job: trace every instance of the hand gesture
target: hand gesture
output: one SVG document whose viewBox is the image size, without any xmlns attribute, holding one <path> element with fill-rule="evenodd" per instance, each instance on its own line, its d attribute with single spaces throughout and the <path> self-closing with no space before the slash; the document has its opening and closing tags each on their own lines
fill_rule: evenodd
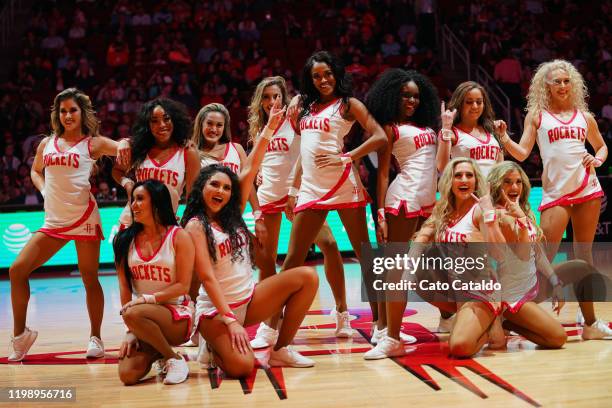
<svg viewBox="0 0 612 408">
<path fill-rule="evenodd" d="M 339 166 L 343 166 L 345 162 L 344 163 L 343 158 L 341 152 L 340 154 L 319 154 L 315 156 L 315 164 L 317 168 L 322 168 L 330 166 L 338 167 Z"/>
<path fill-rule="evenodd" d="M 519 197 L 514 201 L 509 198 L 503 189 L 501 189 L 501 194 L 505 202 L 505 207 L 507 214 L 515 218 L 522 218 L 526 216 L 519 203 Z"/>
<path fill-rule="evenodd" d="M 121 166 L 125 168 L 129 167 L 131 163 L 131 147 L 128 139 L 123 139 L 119 141 L 117 148 L 117 163 Z"/>
<path fill-rule="evenodd" d="M 388 236 L 388 228 L 387 223 L 385 219 L 378 221 L 378 227 L 376 231 L 377 240 L 379 243 L 383 243 L 387 242 Z"/>
<path fill-rule="evenodd" d="M 286 111 L 286 106 L 281 107 L 281 98 L 276 98 L 276 99 L 270 110 L 270 113 L 268 118 L 267 127 L 272 130 L 276 130 L 280 125 L 284 119 L 284 115 Z"/>
<path fill-rule="evenodd" d="M 229 333 L 233 350 L 237 349 L 241 354 L 246 354 L 250 350 L 251 350 L 249 338 L 247 333 L 243 326 L 237 321 L 234 321 L 227 326 Z"/>
<path fill-rule="evenodd" d="M 441 114 L 442 128 L 448 130 L 452 128 L 457 111 L 456 109 L 451 110 L 446 110 L 444 101 L 442 101 L 441 106 Z"/>
<path fill-rule="evenodd" d="M 138 349 L 139 345 L 138 340 L 134 334 L 130 332 L 126 333 L 122 342 L 120 346 L 119 353 L 119 358 L 121 359 L 125 357 L 130 357 L 132 353 Z"/>
<path fill-rule="evenodd" d="M 553 287 L 552 300 L 552 310 L 557 313 L 558 316 L 565 303 L 565 300 L 562 286 L 560 285 L 556 285 Z"/>
<path fill-rule="evenodd" d="M 501 137 L 502 136 L 507 133 L 507 124 L 502 120 L 495 120 L 493 123 L 496 134 Z"/>
<path fill-rule="evenodd" d="M 588 169 L 591 165 L 592 166 L 596 168 L 601 166 L 603 162 L 599 159 L 588 153 L 584 153 L 582 160 L 582 163 L 584 167 Z"/>
<path fill-rule="evenodd" d="M 296 123 L 297 119 L 299 113 L 302 108 L 302 100 L 301 95 L 296 95 L 291 101 L 287 110 L 287 114 L 290 120 L 294 123 Z"/>
<path fill-rule="evenodd" d="M 146 302 L 144 298 L 143 297 L 139 297 L 130 301 L 124 305 L 123 306 L 120 312 L 120 314 L 122 314 L 128 309 L 136 305 L 145 304 Z"/>
</svg>

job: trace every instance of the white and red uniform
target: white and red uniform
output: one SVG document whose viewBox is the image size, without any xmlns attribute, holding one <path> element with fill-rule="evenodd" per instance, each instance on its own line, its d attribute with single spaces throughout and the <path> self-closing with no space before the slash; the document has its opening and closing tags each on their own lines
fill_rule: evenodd
<svg viewBox="0 0 612 408">
<path fill-rule="evenodd" d="M 406 217 L 429 217 L 435 203 L 435 197 L 437 186 L 436 153 L 437 147 L 437 137 L 435 132 L 428 128 L 420 128 L 407 123 L 399 126 L 393 126 L 394 136 L 394 141 L 392 153 L 400 165 L 400 172 L 390 185 L 385 198 L 385 212 L 398 215 L 402 207 Z"/>
<path fill-rule="evenodd" d="M 239 175 L 241 170 L 241 163 L 240 156 L 236 147 L 234 143 L 231 142 L 226 144 L 226 146 L 223 158 L 221 160 L 217 160 L 216 158 L 209 156 L 201 158 L 201 168 L 214 164 L 220 164 L 232 170 L 235 174 Z"/>
<path fill-rule="evenodd" d="M 483 141 L 464 131 L 456 127 L 452 127 L 456 137 L 456 141 L 451 148 L 451 158 L 464 157 L 474 159 L 477 163 L 484 177 L 487 177 L 492 167 L 496 164 L 503 153 L 501 148 L 495 137 L 485 130 L 487 139 Z"/>
<path fill-rule="evenodd" d="M 95 160 L 91 156 L 90 147 L 91 137 L 86 137 L 65 151 L 61 151 L 57 136 L 50 136 L 43 152 L 45 183 L 45 197 L 44 201 L 45 217 L 43 226 L 37 230 L 53 237 L 70 240 L 99 240 L 104 239 L 102 232 L 99 212 L 97 204 L 91 192 L 91 186 L 89 180 Z"/>
<path fill-rule="evenodd" d="M 219 284 L 226 302 L 242 323 L 244 323 L 244 316 L 246 312 L 246 308 L 253 295 L 255 287 L 246 230 L 239 235 L 243 259 L 232 262 L 232 250 L 229 235 L 221 230 L 216 224 L 211 224 L 216 250 L 216 262 L 212 265 L 213 273 Z M 201 284 L 196 306 L 196 322 L 200 322 L 201 318 L 211 318 L 217 315 L 218 311 Z"/>
<path fill-rule="evenodd" d="M 328 210 L 361 207 L 365 206 L 370 200 L 352 163 L 341 166 L 329 166 L 318 169 L 315 163 L 315 156 L 322 154 L 341 155 L 344 145 L 343 139 L 350 130 L 354 122 L 342 118 L 342 99 L 336 99 L 314 112 L 312 111 L 300 121 L 301 147 L 302 180 L 297 203 L 294 212 L 298 212 L 306 209 L 324 209 Z"/>
<path fill-rule="evenodd" d="M 533 300 L 537 296 L 539 287 L 535 256 L 535 250 L 532 246 L 530 250 L 530 260 L 524 261 L 515 256 L 513 252 L 509 250 L 503 261 L 498 263 L 498 274 L 502 289 L 502 303 L 510 313 L 515 313 L 519 311 L 523 304 Z M 527 227 L 531 243 L 537 242 L 537 230 L 528 218 Z M 528 244 L 524 243 L 512 244 L 515 246 Z"/>
<path fill-rule="evenodd" d="M 479 230 L 474 219 L 474 213 L 479 204 L 475 203 L 463 217 L 453 224 L 448 224 L 445 230 L 437 237 L 436 242 L 452 244 L 459 244 L 466 245 L 469 241 L 470 235 Z M 480 301 L 488 306 L 491 311 L 497 314 L 501 310 L 495 303 L 494 296 L 499 297 L 500 293 L 490 293 L 476 290 L 474 291 L 458 291 L 469 299 Z M 461 249 L 459 245 L 455 246 L 450 245 L 447 247 L 443 247 L 448 256 L 455 258 L 465 256 L 465 252 Z M 478 279 L 494 280 L 487 265 L 485 271 L 478 272 Z M 459 274 L 455 274 L 453 270 L 448 270 L 449 276 L 459 280 L 463 275 Z M 474 245 L 484 245 L 475 242 Z M 473 254 L 468 255 L 473 257 Z M 466 277 L 464 279 L 470 279 Z"/>
<path fill-rule="evenodd" d="M 135 171 L 136 181 L 140 182 L 150 179 L 157 180 L 165 184 L 169 191 L 172 201 L 173 208 L 175 213 L 178 209 L 179 200 L 185 186 L 186 164 L 186 148 L 178 148 L 171 156 L 161 163 L 147 155 L 144 160 Z M 120 223 L 124 226 L 128 226 L 132 223 L 130 207 L 128 203 L 120 216 Z"/>
<path fill-rule="evenodd" d="M 272 139 L 269 143 L 261 166 L 262 183 L 257 190 L 258 199 L 262 213 L 267 214 L 278 213 L 283 212 L 288 198 L 288 192 L 293 183 L 292 171 L 300 153 L 300 137 L 296 133 L 291 124 L 290 120 L 286 119 L 275 132 Z"/>
<path fill-rule="evenodd" d="M 543 189 L 543 196 L 539 211 L 555 206 L 566 206 L 581 203 L 604 195 L 593 167 L 585 168 L 582 163 L 583 154 L 587 153 L 585 142 L 587 134 L 587 121 L 582 112 L 576 110 L 570 121 L 564 122 L 548 111 L 542 111 L 540 115 L 540 123 L 537 129 L 537 141 L 543 163 L 542 185 Z"/>
<path fill-rule="evenodd" d="M 176 266 L 174 242 L 176 234 L 181 228 L 177 226 L 170 226 L 163 238 L 159 248 L 150 257 L 144 257 L 135 239 L 131 244 L 128 257 L 128 265 L 130 270 L 132 289 L 134 294 L 138 296 L 145 294 L 154 294 L 177 282 L 176 275 Z M 188 320 L 189 326 L 185 338 L 189 339 L 192 329 L 193 304 L 190 300 L 188 295 L 186 294 L 167 301 L 162 305 L 170 310 L 174 321 L 183 320 Z"/>
</svg>

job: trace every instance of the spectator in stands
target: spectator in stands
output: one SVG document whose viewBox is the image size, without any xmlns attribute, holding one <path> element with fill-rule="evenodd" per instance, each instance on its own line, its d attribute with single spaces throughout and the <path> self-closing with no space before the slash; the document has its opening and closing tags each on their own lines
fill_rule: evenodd
<svg viewBox="0 0 612 408">
<path fill-rule="evenodd" d="M 152 23 L 151 17 L 149 13 L 145 12 L 143 6 L 140 2 L 136 7 L 136 10 L 134 14 L 131 19 L 131 25 L 136 27 L 143 26 L 150 26 Z"/>
<path fill-rule="evenodd" d="M 137 90 L 131 90 L 128 95 L 128 99 L 122 103 L 121 111 L 124 113 L 135 114 L 140 111 L 142 106 L 143 102 L 139 100 L 139 95 Z"/>
<path fill-rule="evenodd" d="M 58 50 L 64 47 L 65 43 L 64 38 L 57 34 L 57 30 L 55 25 L 51 25 L 49 28 L 49 32 L 47 36 L 43 39 L 41 44 L 41 48 L 48 50 Z"/>
<path fill-rule="evenodd" d="M 16 171 L 21 163 L 21 160 L 15 156 L 15 145 L 12 143 L 5 145 L 4 151 L 4 155 L 0 158 L 3 164 L 4 171 Z"/>
<path fill-rule="evenodd" d="M 380 45 L 380 50 L 384 58 L 391 56 L 395 56 L 400 54 L 401 47 L 397 42 L 394 37 L 392 33 L 387 33 L 384 37 L 384 43 Z"/>
<path fill-rule="evenodd" d="M 212 41 L 210 38 L 205 38 L 203 46 L 199 50 L 197 55 L 196 62 L 203 65 L 209 63 L 211 60 L 213 55 L 219 51 L 215 48 Z"/>
<path fill-rule="evenodd" d="M 123 38 L 119 34 L 114 40 L 108 47 L 106 61 L 108 66 L 114 68 L 122 67 L 127 65 L 129 61 L 129 49 Z"/>
<path fill-rule="evenodd" d="M 21 197 L 23 198 L 23 202 L 20 204 L 31 205 L 37 205 L 43 203 L 43 197 L 33 184 L 31 179 L 29 176 L 29 168 L 28 170 L 28 176 L 23 179 L 23 185 L 21 190 L 22 192 Z"/>
<path fill-rule="evenodd" d="M 79 64 L 77 69 L 75 73 L 74 84 L 80 89 L 86 91 L 92 89 L 96 81 L 95 77 L 95 73 L 93 69 L 90 65 L 88 59 L 85 57 L 81 57 L 79 60 Z"/>
<path fill-rule="evenodd" d="M 246 41 L 258 41 L 260 37 L 260 34 L 258 30 L 255 22 L 249 14 L 245 14 L 244 18 L 238 25 L 238 29 L 239 35 L 241 40 Z"/>
</svg>

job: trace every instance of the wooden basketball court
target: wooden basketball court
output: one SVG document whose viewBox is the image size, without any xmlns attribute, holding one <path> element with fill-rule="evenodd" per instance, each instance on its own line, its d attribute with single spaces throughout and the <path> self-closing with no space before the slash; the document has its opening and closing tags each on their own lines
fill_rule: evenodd
<svg viewBox="0 0 612 408">
<path fill-rule="evenodd" d="M 371 327 L 368 305 L 360 300 L 360 275 L 358 263 L 347 263 L 346 268 L 348 302 L 356 331 L 353 339 L 337 340 L 333 335 L 334 324 L 328 314 L 334 303 L 321 266 L 317 267 L 321 280 L 320 291 L 294 342 L 294 347 L 317 362 L 315 368 L 267 368 L 267 350 L 255 352 L 261 365 L 245 380 L 226 379 L 218 370 L 201 370 L 197 362 L 190 363 L 190 376 L 187 382 L 172 386 L 165 385 L 152 372 L 148 379 L 135 386 L 124 387 L 117 377 L 116 352 L 123 335 L 123 325 L 119 315 L 119 294 L 115 276 L 111 273 L 100 277 L 106 299 L 103 335 L 107 353 L 104 359 L 86 360 L 84 356 L 89 330 L 83 287 L 78 276 L 31 279 L 32 292 L 27 323 L 40 334 L 25 362 L 8 365 L 6 359 L 12 326 L 9 283 L 6 277 L 0 284 L 0 387 L 76 387 L 76 403 L 54 403 L 50 406 L 120 406 L 124 407 L 187 406 L 233 407 L 237 406 L 288 407 L 336 406 L 340 407 L 419 406 L 521 407 L 536 406 L 609 407 L 612 403 L 612 341 L 581 341 L 579 328 L 573 322 L 577 307 L 575 303 L 567 304 L 559 318 L 566 326 L 569 341 L 562 350 L 539 350 L 532 343 L 518 337 L 511 337 L 506 351 L 481 351 L 474 359 L 448 359 L 446 335 L 437 334 L 438 311 L 426 303 L 409 303 L 404 320 L 404 331 L 417 337 L 418 343 L 407 347 L 412 351 L 405 357 L 365 362 L 362 354 L 372 346 L 368 343 Z M 612 319 L 612 305 L 600 302 L 595 308 L 602 318 Z M 197 348 L 183 348 L 184 353 L 194 360 Z M 23 403 L 18 406 L 42 406 L 43 402 Z M 550 311 L 550 303 L 542 307 Z M 254 336 L 255 327 L 248 330 Z"/>
</svg>

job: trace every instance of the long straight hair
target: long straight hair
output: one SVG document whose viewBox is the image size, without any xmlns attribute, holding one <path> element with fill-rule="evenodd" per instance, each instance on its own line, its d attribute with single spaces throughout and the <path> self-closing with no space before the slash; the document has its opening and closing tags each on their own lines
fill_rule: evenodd
<svg viewBox="0 0 612 408">
<path fill-rule="evenodd" d="M 134 191 L 141 186 L 149 193 L 152 212 L 154 220 L 158 225 L 165 226 L 174 226 L 178 225 L 174 211 L 170 194 L 166 185 L 157 180 L 150 179 L 135 183 L 133 188 L 130 202 L 132 202 Z M 137 235 L 142 231 L 144 227 L 141 223 L 134 221 L 133 214 L 130 207 L 131 216 L 133 221 L 130 226 L 123 230 L 118 232 L 113 241 L 114 260 L 116 268 L 122 265 L 126 279 L 131 291 L 132 289 L 132 277 L 128 262 L 130 245 L 134 242 Z"/>
</svg>

